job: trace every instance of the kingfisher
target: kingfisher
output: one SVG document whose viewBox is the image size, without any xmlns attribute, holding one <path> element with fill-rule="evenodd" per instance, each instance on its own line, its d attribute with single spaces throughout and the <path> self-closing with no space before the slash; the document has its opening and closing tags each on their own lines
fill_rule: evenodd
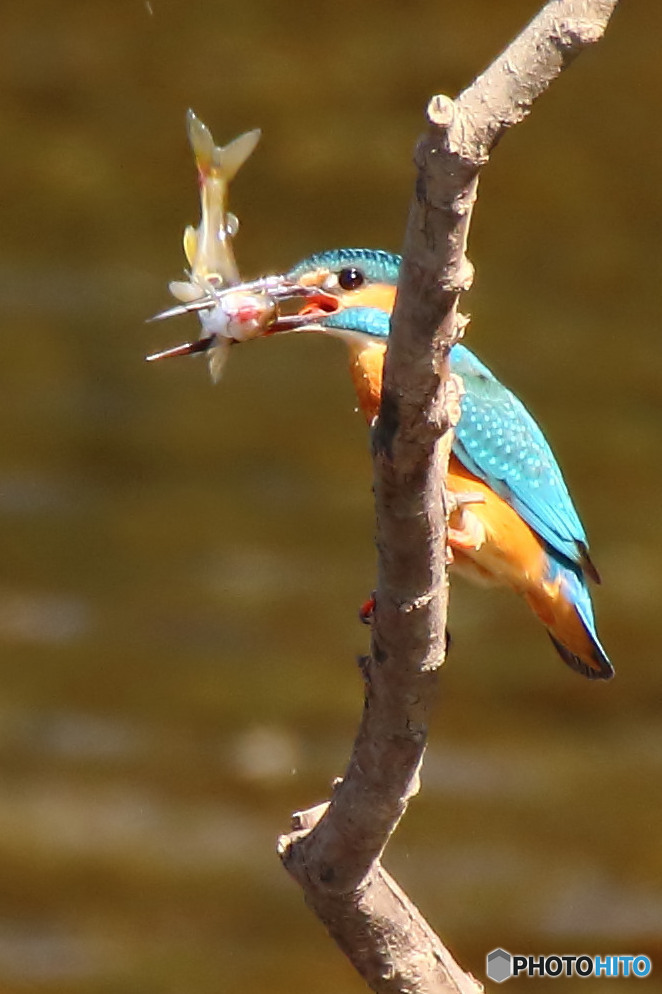
<svg viewBox="0 0 662 994">
<path fill-rule="evenodd" d="M 521 596 L 544 625 L 559 655 L 570 668 L 590 679 L 610 679 L 615 671 L 598 637 L 587 579 L 600 583 L 600 577 L 590 557 L 586 535 L 557 462 L 545 436 L 522 402 L 461 342 L 450 349 L 450 371 L 462 380 L 461 415 L 454 432 L 447 482 L 448 489 L 456 498 L 449 520 L 448 535 L 453 569 L 477 583 L 510 587 Z M 349 350 L 350 371 L 360 406 L 370 425 L 379 413 L 383 365 L 402 257 L 380 250 L 343 248 L 314 254 L 293 267 L 282 279 L 320 295 L 317 300 L 310 297 L 295 317 L 288 319 L 286 330 L 314 332 L 343 338 Z"/>
</svg>

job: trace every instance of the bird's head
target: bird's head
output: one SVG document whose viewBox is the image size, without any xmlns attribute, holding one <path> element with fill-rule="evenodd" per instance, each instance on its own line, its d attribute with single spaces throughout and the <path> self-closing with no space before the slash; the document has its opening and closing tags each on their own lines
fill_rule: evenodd
<svg viewBox="0 0 662 994">
<path fill-rule="evenodd" d="M 276 326 L 273 331 L 293 331 L 326 333 L 345 339 L 348 343 L 363 344 L 385 342 L 390 330 L 390 315 L 394 304 L 401 258 L 382 250 L 359 249 L 331 250 L 313 255 L 294 266 L 283 278 L 312 290 L 318 289 L 323 299 L 331 300 L 327 315 L 313 295 L 290 319 L 288 325 Z"/>
</svg>

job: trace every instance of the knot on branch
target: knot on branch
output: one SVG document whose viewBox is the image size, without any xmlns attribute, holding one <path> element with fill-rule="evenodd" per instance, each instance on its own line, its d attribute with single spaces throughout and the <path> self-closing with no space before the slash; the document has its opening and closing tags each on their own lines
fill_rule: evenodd
<svg viewBox="0 0 662 994">
<path fill-rule="evenodd" d="M 425 593 L 425 594 L 402 601 L 398 606 L 398 610 L 404 614 L 409 614 L 415 611 L 428 606 L 434 599 L 438 595 L 436 591 L 432 590 Z"/>
<path fill-rule="evenodd" d="M 427 118 L 432 125 L 445 130 L 449 128 L 453 122 L 455 115 L 455 105 L 453 100 L 448 96 L 441 94 L 437 94 L 430 99 L 427 109 Z"/>
<path fill-rule="evenodd" d="M 451 347 L 462 339 L 464 336 L 465 331 L 470 322 L 470 317 L 457 311 L 456 315 L 455 328 L 453 332 L 451 340 L 449 344 Z"/>
<path fill-rule="evenodd" d="M 446 390 L 445 403 L 450 427 L 455 428 L 460 421 L 461 413 L 461 399 L 465 391 L 462 378 L 455 373 L 451 373 L 448 378 L 446 385 Z"/>
<path fill-rule="evenodd" d="M 328 809 L 329 802 L 323 802 L 308 809 L 298 811 L 293 813 L 291 821 L 292 823 L 292 829 L 296 832 L 301 832 L 306 833 L 311 831 L 321 819 Z"/>
<path fill-rule="evenodd" d="M 284 865 L 288 866 L 291 872 L 296 875 L 292 869 L 297 853 L 297 845 L 310 834 L 327 812 L 329 805 L 328 801 L 314 806 L 308 809 L 294 812 L 291 817 L 291 832 L 278 836 L 277 845 L 277 853 Z"/>
<path fill-rule="evenodd" d="M 581 18 L 572 18 L 570 19 L 561 19 L 555 23 L 550 34 L 550 40 L 561 52 L 570 55 L 575 55 L 583 48 L 596 43 L 604 35 L 604 26 L 600 25 L 593 21 Z"/>
<path fill-rule="evenodd" d="M 437 285 L 443 292 L 458 295 L 469 290 L 473 284 L 474 272 L 474 268 L 472 264 L 465 255 L 455 269 L 448 273 L 448 275 L 439 279 Z"/>
</svg>

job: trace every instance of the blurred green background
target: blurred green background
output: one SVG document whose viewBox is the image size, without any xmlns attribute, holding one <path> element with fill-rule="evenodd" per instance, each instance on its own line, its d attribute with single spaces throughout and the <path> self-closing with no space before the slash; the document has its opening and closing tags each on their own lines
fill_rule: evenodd
<svg viewBox="0 0 662 994">
<path fill-rule="evenodd" d="M 146 365 L 142 356 L 194 333 L 196 324 L 144 325 L 144 319 L 168 303 L 166 283 L 184 268 L 180 233 L 198 214 L 196 184 L 183 126 L 190 105 L 222 141 L 261 125 L 263 143 L 234 186 L 232 205 L 242 222 L 236 253 L 246 276 L 281 269 L 313 251 L 345 245 L 400 248 L 413 175 L 410 157 L 430 94 L 459 92 L 537 10 L 539 0 L 359 0 L 329 4 L 241 0 L 97 0 L 5 5 L 0 50 L 1 174 L 0 559 L 0 991 L 46 994 L 213 994 L 220 991 L 351 993 L 365 988 L 310 914 L 273 853 L 293 809 L 324 799 L 348 756 L 363 698 L 355 658 L 368 644 L 355 612 L 374 582 L 371 476 L 366 429 L 355 408 L 341 344 L 312 337 L 255 343 L 234 351 L 222 385 L 213 389 L 199 360 Z M 484 175 L 469 248 L 478 276 L 465 308 L 473 314 L 468 343 L 533 409 L 557 451 L 588 529 L 604 583 L 594 596 L 601 634 L 619 673 L 612 685 L 590 685 L 561 664 L 537 622 L 513 595 L 453 585 L 451 624 L 454 639 L 419 795 L 389 849 L 387 864 L 467 968 L 484 977 L 484 954 L 495 946 L 528 953 L 649 953 L 655 965 L 646 989 L 662 991 L 661 785 L 662 481 L 657 459 L 662 439 L 660 114 L 662 6 L 649 1 L 619 9 L 603 43 L 582 57 L 499 148 Z M 559 986 L 539 980 L 519 983 L 542 994 Z"/>
</svg>

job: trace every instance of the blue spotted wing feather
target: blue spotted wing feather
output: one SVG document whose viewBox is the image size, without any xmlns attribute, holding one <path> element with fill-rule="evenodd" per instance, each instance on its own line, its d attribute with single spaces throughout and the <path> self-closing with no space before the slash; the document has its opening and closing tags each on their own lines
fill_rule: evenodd
<svg viewBox="0 0 662 994">
<path fill-rule="evenodd" d="M 454 452 L 462 463 L 512 506 L 529 526 L 558 554 L 592 573 L 586 551 L 586 536 L 554 456 L 541 430 L 521 402 L 463 345 L 458 344 L 451 350 L 451 369 L 462 377 L 465 392 L 461 400 L 462 416 L 455 433 Z"/>
</svg>

